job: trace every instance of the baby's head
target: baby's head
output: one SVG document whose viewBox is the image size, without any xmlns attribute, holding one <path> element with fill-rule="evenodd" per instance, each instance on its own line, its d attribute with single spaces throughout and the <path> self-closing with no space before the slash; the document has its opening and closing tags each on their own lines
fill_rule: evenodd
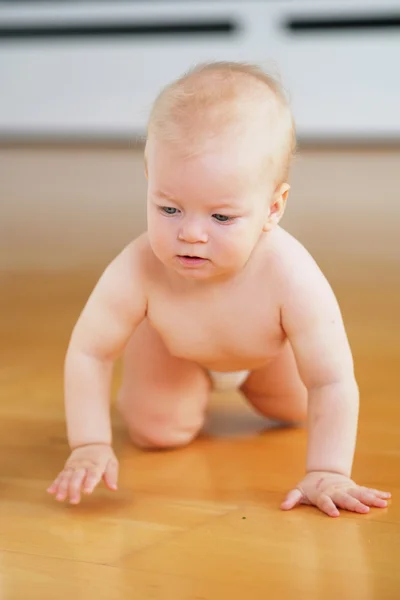
<svg viewBox="0 0 400 600">
<path fill-rule="evenodd" d="M 295 146 L 294 126 L 291 112 L 279 83 L 256 66 L 236 63 L 211 63 L 196 68 L 164 89 L 156 100 L 150 115 L 145 155 L 148 184 L 148 232 L 151 245 L 156 255 L 164 264 L 191 278 L 204 279 L 232 274 L 244 267 L 261 237 L 269 232 L 282 217 L 289 188 L 288 173 Z M 204 261 L 187 261 L 184 256 L 201 257 Z"/>
</svg>

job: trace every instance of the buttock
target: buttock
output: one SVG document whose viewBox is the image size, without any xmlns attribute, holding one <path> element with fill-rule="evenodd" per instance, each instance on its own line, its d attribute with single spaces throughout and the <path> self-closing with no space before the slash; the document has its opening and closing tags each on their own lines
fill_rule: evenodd
<svg viewBox="0 0 400 600">
<path fill-rule="evenodd" d="M 250 371 L 246 370 L 231 372 L 226 372 L 210 371 L 209 369 L 208 373 L 212 382 L 213 386 L 213 391 L 221 391 L 234 390 L 240 388 L 249 376 Z"/>
</svg>

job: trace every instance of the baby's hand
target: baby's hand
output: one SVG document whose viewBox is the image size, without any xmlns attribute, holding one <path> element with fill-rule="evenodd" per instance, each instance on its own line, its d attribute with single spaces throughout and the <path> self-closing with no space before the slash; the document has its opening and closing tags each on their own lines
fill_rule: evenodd
<svg viewBox="0 0 400 600">
<path fill-rule="evenodd" d="M 319 471 L 321 472 L 309 472 L 297 487 L 289 492 L 285 500 L 281 505 L 281 509 L 285 510 L 289 510 L 300 504 L 315 505 L 323 512 L 332 517 L 338 517 L 340 514 L 337 507 L 345 509 L 349 511 L 360 513 L 368 513 L 370 506 L 384 508 L 387 506 L 387 499 L 391 497 L 390 493 L 359 486 L 346 476 L 329 472 Z"/>
<path fill-rule="evenodd" d="M 79 504 L 81 497 L 81 493 L 91 494 L 102 478 L 110 490 L 117 490 L 118 468 L 118 461 L 110 445 L 104 444 L 90 444 L 90 445 L 79 447 L 73 450 L 62 471 L 57 477 L 47 491 L 55 496 L 58 501 L 63 501 L 68 497 L 71 504 Z"/>
</svg>

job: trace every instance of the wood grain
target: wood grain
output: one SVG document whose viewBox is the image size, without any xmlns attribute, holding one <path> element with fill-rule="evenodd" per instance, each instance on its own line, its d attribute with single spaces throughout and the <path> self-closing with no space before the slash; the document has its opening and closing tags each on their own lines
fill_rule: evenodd
<svg viewBox="0 0 400 600">
<path fill-rule="evenodd" d="M 266 598 L 387 599 L 400 597 L 400 485 L 399 324 L 400 286 L 387 280 L 380 284 L 359 282 L 355 272 L 353 281 L 333 285 L 340 300 L 354 354 L 362 398 L 359 439 L 353 477 L 362 484 L 390 490 L 394 496 L 387 510 L 372 510 L 368 516 L 358 516 L 343 512 L 338 520 L 329 519 L 310 507 L 301 507 L 287 514 L 279 511 L 279 503 L 286 491 L 302 476 L 307 436 L 303 430 L 268 429 L 238 394 L 214 395 L 204 433 L 189 448 L 168 452 L 140 452 L 131 446 L 123 426 L 113 410 L 115 444 L 121 463 L 120 491 L 114 495 L 103 488 L 77 508 L 58 504 L 44 491 L 68 454 L 65 436 L 62 389 L 62 362 L 71 327 L 99 273 L 4 273 L 1 279 L 0 456 L 0 571 L 2 599 L 94 597 L 106 600 L 133 597 L 165 600 Z M 114 390 L 120 380 L 117 368 Z"/>
</svg>

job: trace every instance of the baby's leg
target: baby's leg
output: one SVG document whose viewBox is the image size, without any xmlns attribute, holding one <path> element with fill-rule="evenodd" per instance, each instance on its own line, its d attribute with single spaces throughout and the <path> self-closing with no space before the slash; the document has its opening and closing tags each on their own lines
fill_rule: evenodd
<svg viewBox="0 0 400 600">
<path fill-rule="evenodd" d="M 265 366 L 252 372 L 243 385 L 241 389 L 249 401 L 258 412 L 270 418 L 295 424 L 305 422 L 307 414 L 307 391 L 299 375 L 292 348 L 288 341 L 278 356 Z"/>
<path fill-rule="evenodd" d="M 199 432 L 202 427 L 211 384 L 208 375 L 195 363 L 171 356 L 161 338 L 145 319 L 132 336 L 125 350 L 123 361 L 123 378 L 118 400 L 118 406 L 122 416 L 126 422 L 133 442 L 140 447 L 153 448 L 168 448 L 181 446 L 189 443 Z"/>
</svg>

